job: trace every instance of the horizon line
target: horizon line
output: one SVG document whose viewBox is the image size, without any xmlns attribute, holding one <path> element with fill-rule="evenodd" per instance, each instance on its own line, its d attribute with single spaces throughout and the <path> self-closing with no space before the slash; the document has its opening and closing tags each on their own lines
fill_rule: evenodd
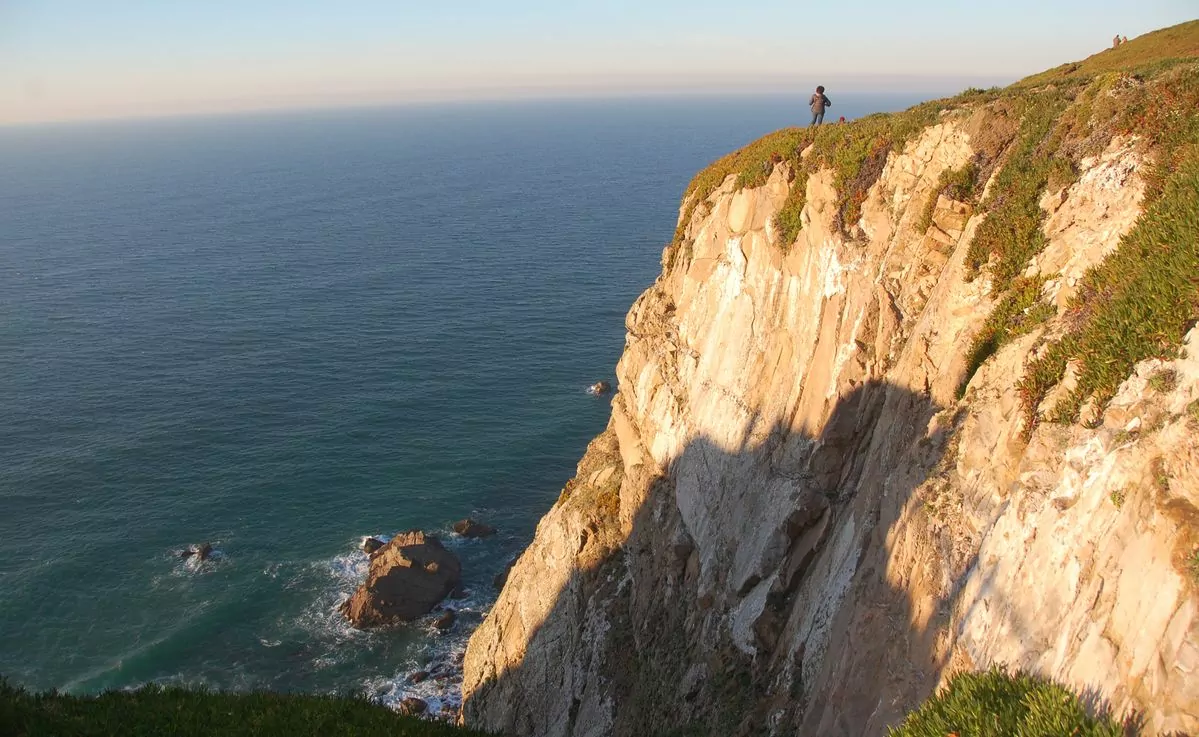
<svg viewBox="0 0 1199 737">
<path fill-rule="evenodd" d="M 422 107 L 433 105 L 503 102 L 532 102 L 562 100 L 598 100 L 643 99 L 649 97 L 739 97 L 789 95 L 801 97 L 809 81 L 819 78 L 822 82 L 850 87 L 839 94 L 850 95 L 904 94 L 937 96 L 954 94 L 973 86 L 1002 87 L 1014 82 L 1015 78 L 995 75 L 840 74 L 836 75 L 791 75 L 746 83 L 736 83 L 731 79 L 725 84 L 702 86 L 682 84 L 634 87 L 613 84 L 578 87 L 552 87 L 531 85 L 502 88 L 472 89 L 468 88 L 411 90 L 344 97 L 321 95 L 317 97 L 295 95 L 253 99 L 200 102 L 187 109 L 131 111 L 0 120 L 0 129 L 11 129 L 96 123 L 111 123 L 200 118 L 248 116 L 259 114 Z"/>
</svg>

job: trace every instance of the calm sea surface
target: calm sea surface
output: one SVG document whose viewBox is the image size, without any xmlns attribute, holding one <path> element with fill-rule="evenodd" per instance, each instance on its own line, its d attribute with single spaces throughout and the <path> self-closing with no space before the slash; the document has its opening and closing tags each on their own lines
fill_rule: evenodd
<svg viewBox="0 0 1199 737">
<path fill-rule="evenodd" d="M 608 403 L 583 392 L 588 382 L 611 377 L 623 343 L 623 315 L 657 273 L 661 247 L 673 233 L 678 197 L 697 168 L 768 131 L 807 119 L 802 99 L 691 99 L 485 104 L 0 129 L 0 674 L 21 685 L 85 692 L 157 681 L 236 689 L 368 691 L 394 701 L 411 670 L 452 661 L 495 596 L 490 579 L 528 541 L 588 442 L 607 423 Z M 348 629 L 334 608 L 365 575 L 361 536 L 411 528 L 438 532 L 463 560 L 468 589 L 454 633 L 438 637 L 427 622 L 369 634 Z M 916 97 L 842 98 L 835 113 L 850 116 L 908 106 Z M 501 528 L 485 542 L 455 539 L 447 525 L 468 514 Z M 212 541 L 220 557 L 198 568 L 178 558 L 181 547 Z M 424 683 L 412 692 L 454 700 L 453 683 Z"/>
</svg>

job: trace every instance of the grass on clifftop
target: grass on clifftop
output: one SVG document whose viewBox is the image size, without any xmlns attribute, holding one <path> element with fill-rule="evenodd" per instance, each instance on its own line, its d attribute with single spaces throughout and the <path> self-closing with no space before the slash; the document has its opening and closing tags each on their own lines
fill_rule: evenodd
<svg viewBox="0 0 1199 737">
<path fill-rule="evenodd" d="M 1025 87 L 1059 83 L 1077 79 L 1089 79 L 1108 72 L 1121 72 L 1142 75 L 1150 74 L 1165 66 L 1172 66 L 1182 61 L 1199 59 L 1199 19 L 1146 34 L 1116 48 L 1109 48 L 1082 61 L 1069 63 L 1027 78 L 1016 84 Z"/>
<path fill-rule="evenodd" d="M 1090 401 L 1101 411 L 1139 360 L 1174 357 L 1186 333 L 1199 319 L 1199 64 L 1187 64 L 1166 71 L 1126 92 L 1127 105 L 1120 109 L 1115 126 L 1117 132 L 1142 136 L 1154 158 L 1147 175 L 1146 209 L 1131 231 L 1122 238 L 1117 251 L 1087 273 L 1066 312 L 1067 332 L 1030 365 L 1020 386 L 1028 432 L 1039 422 L 1038 408 L 1050 390 L 1063 379 L 1068 365 L 1074 364 L 1077 386 L 1049 410 L 1048 419 L 1065 422 L 1078 420 L 1082 407 Z M 1187 25 L 1199 36 L 1199 23 Z"/>
<path fill-rule="evenodd" d="M 0 679 L 0 734 L 15 737 L 208 737 L 456 737 L 483 737 L 483 733 L 399 714 L 361 698 L 267 693 L 218 693 L 149 686 L 135 691 L 115 691 L 88 698 L 55 693 L 33 694 L 11 687 Z"/>
<path fill-rule="evenodd" d="M 693 212 L 731 175 L 736 175 L 736 189 L 762 186 L 778 163 L 789 162 L 796 179 L 791 183 L 790 195 L 776 219 L 782 243 L 791 243 L 800 230 L 800 214 L 803 208 L 808 175 L 822 168 L 833 169 L 838 197 L 838 226 L 843 227 L 856 223 L 867 192 L 880 175 L 890 152 L 899 149 L 927 126 L 935 123 L 942 110 L 975 97 L 982 91 L 970 90 L 955 98 L 926 102 L 901 113 L 872 115 L 846 124 L 829 124 L 813 128 L 787 128 L 768 135 L 718 160 L 697 174 L 684 193 L 684 214 L 675 236 L 675 243 L 681 242 Z M 801 155 L 810 147 L 808 156 Z"/>
<path fill-rule="evenodd" d="M 848 233 L 858 218 L 868 190 L 877 180 L 889 156 L 948 111 L 981 112 L 987 119 L 971 137 L 976 157 L 962 169 L 943 173 L 916 225 L 928 229 L 939 193 L 976 204 L 984 218 L 968 248 L 967 261 L 972 277 L 987 277 L 996 306 L 970 348 L 963 389 L 978 368 L 1003 345 L 1053 316 L 1053 309 L 1040 297 L 1040 286 L 1055 274 L 1022 277 L 1030 262 L 1046 248 L 1044 194 L 1064 190 L 1076 181 L 1082 159 L 1102 153 L 1115 135 L 1125 136 L 1145 159 L 1146 211 L 1113 255 L 1086 275 L 1065 316 L 1065 331 L 1028 367 L 1020 386 L 1029 433 L 1036 426 L 1038 406 L 1073 363 L 1079 386 L 1049 414 L 1053 420 L 1074 421 L 1087 401 L 1102 409 L 1137 362 L 1152 357 L 1170 357 L 1199 315 L 1199 23 L 1193 21 L 1148 34 L 1075 63 L 1063 65 L 1003 89 L 971 90 L 953 98 L 928 102 L 901 113 L 873 115 L 844 125 L 782 129 L 722 158 L 696 176 L 686 192 L 684 217 L 674 240 L 681 244 L 693 212 L 732 174 L 738 188 L 762 185 L 778 163 L 788 162 L 793 176 L 788 197 L 774 220 L 780 242 L 787 248 L 801 231 L 808 176 L 823 167 L 832 170 L 838 196 L 836 226 Z M 991 179 L 984 198 L 977 193 Z"/>
<path fill-rule="evenodd" d="M 1050 681 L 1020 673 L 1011 676 L 998 668 L 983 673 L 965 673 L 954 676 L 945 688 L 908 716 L 900 727 L 888 730 L 889 737 L 946 737 L 951 734 L 960 737 L 1125 737 L 1125 729 L 1109 718 L 1090 716 L 1075 695 L 1067 689 Z"/>
</svg>

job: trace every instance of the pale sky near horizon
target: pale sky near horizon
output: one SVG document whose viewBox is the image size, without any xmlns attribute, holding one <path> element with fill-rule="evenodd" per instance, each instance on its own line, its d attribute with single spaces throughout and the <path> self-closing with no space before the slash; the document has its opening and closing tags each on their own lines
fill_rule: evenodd
<svg viewBox="0 0 1199 737">
<path fill-rule="evenodd" d="M 601 3 L 542 0 L 411 2 L 404 0 L 0 0 L 0 123 L 404 102 L 412 100 L 662 92 L 805 91 L 813 81 L 836 84 L 840 91 L 951 91 L 972 83 L 1002 83 L 1103 50 L 1117 32 L 1129 37 L 1199 17 L 1199 0 L 1009 0 L 1005 4 L 947 0 L 721 0 L 610 0 Z"/>
</svg>

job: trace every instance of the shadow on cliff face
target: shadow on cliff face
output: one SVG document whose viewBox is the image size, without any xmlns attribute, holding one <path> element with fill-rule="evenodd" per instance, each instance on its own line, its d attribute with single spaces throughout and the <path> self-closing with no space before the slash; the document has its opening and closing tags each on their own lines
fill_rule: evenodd
<svg viewBox="0 0 1199 737">
<path fill-rule="evenodd" d="M 935 488 L 937 474 L 946 472 L 957 422 L 923 394 L 872 381 L 849 391 L 834 404 L 820 433 L 813 437 L 751 417 L 739 443 L 696 437 L 661 470 L 649 461 L 626 470 L 617 504 L 580 474 L 569 486 L 556 522 L 576 545 L 571 573 L 540 622 L 520 623 L 515 602 L 538 594 L 532 584 L 512 581 L 493 614 L 493 629 L 470 647 L 512 654 L 469 693 L 463 712 L 468 725 L 539 737 L 570 735 L 744 735 L 759 734 L 878 735 L 931 692 L 953 649 L 940 635 L 973 557 L 950 548 L 909 560 L 895 558 L 899 535 L 927 536 L 922 549 L 952 547 L 952 536 L 938 532 L 933 515 L 906 512 L 915 490 Z M 534 544 L 525 558 L 542 552 Z"/>
</svg>

